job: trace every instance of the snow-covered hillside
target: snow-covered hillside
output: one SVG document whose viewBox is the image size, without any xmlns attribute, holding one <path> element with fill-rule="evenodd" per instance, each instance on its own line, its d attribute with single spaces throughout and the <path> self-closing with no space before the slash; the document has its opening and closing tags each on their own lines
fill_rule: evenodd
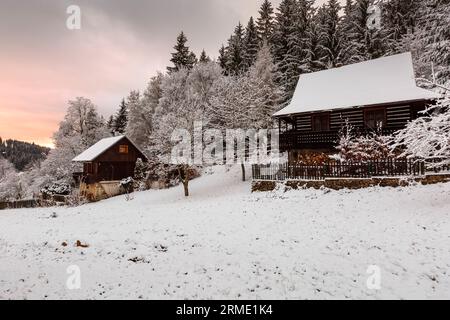
<svg viewBox="0 0 450 320">
<path fill-rule="evenodd" d="M 77 298 L 102 299 L 118 298 L 207 299 L 247 299 L 272 298 L 276 299 L 395 298 L 450 298 L 450 184 L 401 188 L 375 188 L 353 191 L 307 190 L 250 194 L 249 183 L 239 182 L 239 167 L 227 172 L 225 168 L 217 168 L 214 173 L 192 181 L 191 197 L 184 199 L 181 187 L 136 193 L 130 202 L 123 196 L 76 208 L 55 208 L 0 211 L 0 299 Z M 81 289 L 69 290 L 66 285 L 67 268 L 72 265 L 79 266 L 81 273 Z M 369 290 L 366 284 L 370 264 L 379 266 L 381 273 L 381 290 Z M 75 247 L 78 239 L 89 248 Z"/>
</svg>

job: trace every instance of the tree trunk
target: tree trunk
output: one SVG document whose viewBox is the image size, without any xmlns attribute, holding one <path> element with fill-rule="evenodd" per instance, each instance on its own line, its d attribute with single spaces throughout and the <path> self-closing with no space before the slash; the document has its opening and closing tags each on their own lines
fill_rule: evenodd
<svg viewBox="0 0 450 320">
<path fill-rule="evenodd" d="M 178 169 L 180 178 L 183 184 L 184 189 L 184 193 L 185 197 L 188 197 L 189 195 L 189 189 L 188 187 L 190 178 L 189 173 L 189 167 L 185 166 L 184 165 L 180 171 L 180 168 Z"/>
<path fill-rule="evenodd" d="M 245 165 L 244 163 L 241 163 L 242 175 L 242 181 L 246 182 L 244 181 L 246 181 Z"/>
<path fill-rule="evenodd" d="M 184 189 L 184 193 L 185 197 L 188 197 L 189 196 L 189 192 L 188 185 L 189 181 L 188 180 L 184 180 L 183 183 Z"/>
</svg>

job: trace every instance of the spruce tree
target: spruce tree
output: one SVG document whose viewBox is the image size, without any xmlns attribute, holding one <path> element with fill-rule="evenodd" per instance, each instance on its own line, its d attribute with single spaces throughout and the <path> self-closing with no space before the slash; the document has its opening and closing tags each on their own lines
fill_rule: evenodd
<svg viewBox="0 0 450 320">
<path fill-rule="evenodd" d="M 351 16 L 352 20 L 352 28 L 350 32 L 350 44 L 354 49 L 352 62 L 359 62 L 373 59 L 381 57 L 384 53 L 380 36 L 380 30 L 375 29 L 371 30 L 367 27 L 367 22 L 369 18 L 368 10 L 370 6 L 370 0 L 357 0 L 353 8 L 353 12 Z"/>
<path fill-rule="evenodd" d="M 115 133 L 117 133 L 124 134 L 127 124 L 128 120 L 127 109 L 127 104 L 125 103 L 125 99 L 122 99 L 119 109 L 114 119 L 114 123 L 113 128 Z"/>
<path fill-rule="evenodd" d="M 353 0 L 347 0 L 344 9 L 344 14 L 343 14 L 340 26 L 341 43 L 342 51 L 342 57 L 341 62 L 345 65 L 349 64 L 353 62 L 353 58 L 356 54 L 356 49 L 354 44 L 352 40 L 352 36 L 354 28 L 353 22 L 354 9 L 354 5 Z"/>
<path fill-rule="evenodd" d="M 274 33 L 273 38 L 273 46 L 274 58 L 277 64 L 278 63 L 282 62 L 286 57 L 289 50 L 289 39 L 294 30 L 295 13 L 296 13 L 295 7 L 296 3 L 295 0 L 282 0 L 278 8 L 278 12 L 276 14 L 276 20 Z M 281 69 L 280 70 L 283 74 L 285 70 Z"/>
<path fill-rule="evenodd" d="M 274 10 L 272 5 L 269 0 L 264 0 L 264 1 L 260 8 L 259 12 L 259 16 L 256 23 L 257 27 L 258 36 L 261 42 L 266 41 L 268 43 L 271 41 L 274 30 Z"/>
<path fill-rule="evenodd" d="M 401 40 L 402 51 L 412 51 L 418 75 L 425 77 L 432 81 L 435 81 L 441 84 L 450 83 L 450 10 L 450 0 L 427 0 L 421 1 L 421 5 L 418 10 L 417 26 L 414 34 L 409 41 L 408 36 Z"/>
<path fill-rule="evenodd" d="M 301 73 L 307 73 L 316 72 L 325 69 L 324 60 L 324 55 L 322 50 L 320 46 L 320 29 L 319 16 L 316 14 L 308 25 L 306 32 L 306 36 L 307 38 L 306 43 L 305 56 L 301 63 L 300 70 L 301 68 Z"/>
<path fill-rule="evenodd" d="M 307 46 L 308 40 L 307 31 L 313 15 L 313 1 L 309 0 L 299 0 L 295 2 L 294 11 L 294 17 L 292 31 L 288 39 L 288 50 L 287 54 L 281 63 L 281 66 L 284 67 L 286 80 L 284 85 L 287 93 L 293 94 L 295 90 L 301 70 L 302 63 L 307 55 Z"/>
<path fill-rule="evenodd" d="M 412 0 L 392 0 L 382 3 L 382 11 L 383 15 L 382 20 L 384 39 L 387 45 L 387 51 L 388 55 L 399 53 L 398 48 L 398 44 L 405 35 L 414 33 L 416 25 L 417 12 L 419 12 L 422 1 Z M 432 20 L 436 19 L 434 16 Z"/>
<path fill-rule="evenodd" d="M 219 65 L 222 69 L 224 74 L 228 73 L 227 72 L 227 50 L 223 44 L 222 45 L 219 51 L 218 63 Z"/>
<path fill-rule="evenodd" d="M 255 23 L 252 16 L 249 21 L 245 31 L 244 48 L 245 49 L 244 54 L 244 68 L 247 69 L 254 63 L 259 49 L 259 41 Z"/>
<path fill-rule="evenodd" d="M 206 54 L 205 50 L 202 50 L 201 54 L 199 58 L 199 62 L 202 63 L 210 62 L 211 61 L 210 57 Z"/>
<path fill-rule="evenodd" d="M 188 40 L 184 33 L 185 32 L 181 32 L 177 38 L 176 44 L 174 47 L 175 51 L 172 55 L 171 62 L 173 63 L 174 67 L 166 67 L 169 73 L 177 71 L 182 68 L 192 69 L 196 62 L 196 58 L 194 53 L 190 52 L 189 48 L 186 44 Z"/>
<path fill-rule="evenodd" d="M 109 132 L 112 134 L 114 133 L 114 115 L 111 115 L 108 120 L 106 124 L 106 126 Z"/>
<path fill-rule="evenodd" d="M 341 7 L 338 0 L 329 0 L 328 4 L 326 5 L 324 10 L 325 18 L 322 22 L 321 29 L 321 46 L 324 51 L 325 55 L 325 61 L 327 68 L 332 68 L 337 67 L 341 65 L 342 57 L 342 53 L 340 33 L 339 26 L 341 18 L 339 14 Z"/>
<path fill-rule="evenodd" d="M 227 72 L 234 75 L 239 74 L 243 71 L 245 66 L 244 63 L 245 46 L 244 45 L 244 31 L 243 27 L 241 23 L 239 23 L 235 30 L 234 34 L 230 38 L 228 42 L 227 63 Z"/>
</svg>

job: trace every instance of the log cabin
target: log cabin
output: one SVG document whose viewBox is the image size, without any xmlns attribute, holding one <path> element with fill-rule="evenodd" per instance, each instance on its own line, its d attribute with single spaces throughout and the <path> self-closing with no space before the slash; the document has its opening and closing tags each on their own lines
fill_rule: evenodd
<svg viewBox="0 0 450 320">
<path fill-rule="evenodd" d="M 119 194 L 119 183 L 122 179 L 134 176 L 134 170 L 138 157 L 144 161 L 149 161 L 145 155 L 130 139 L 125 136 L 117 136 L 103 139 L 99 141 L 76 157 L 71 161 L 83 164 L 83 173 L 74 173 L 74 178 L 80 183 L 80 193 L 90 200 L 98 200 Z"/>
<path fill-rule="evenodd" d="M 416 85 L 411 52 L 396 55 L 303 75 L 300 76 L 294 95 L 289 105 L 274 114 L 274 118 L 278 121 L 280 137 L 280 152 L 288 152 L 290 161 L 295 161 L 299 153 L 312 151 L 329 153 L 333 151 L 339 138 L 339 133 L 343 126 L 348 122 L 358 133 L 363 134 L 376 129 L 381 130 L 383 134 L 390 134 L 405 127 L 408 122 L 417 118 L 427 105 L 439 97 L 434 92 L 420 88 Z"/>
</svg>

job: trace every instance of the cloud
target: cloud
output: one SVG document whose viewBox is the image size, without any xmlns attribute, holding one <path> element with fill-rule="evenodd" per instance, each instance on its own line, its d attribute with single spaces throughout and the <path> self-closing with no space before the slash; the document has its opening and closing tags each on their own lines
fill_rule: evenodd
<svg viewBox="0 0 450 320">
<path fill-rule="evenodd" d="M 0 116 L 0 135 L 48 144 L 65 112 L 67 101 L 79 95 L 91 98 L 105 116 L 114 113 L 122 98 L 132 89 L 144 89 L 149 78 L 159 70 L 164 71 L 169 62 L 171 52 L 177 35 L 182 29 L 187 34 L 191 49 L 198 54 L 204 48 L 210 56 L 215 57 L 221 44 L 225 42 L 239 21 L 245 24 L 251 15 L 255 16 L 262 1 L 222 0 L 80 0 L 76 1 L 58 0 L 29 0 L 25 1 L 2 0 L 0 4 L 0 39 L 2 46 L 0 53 Z M 75 3 L 80 6 L 82 15 L 82 29 L 77 32 L 66 29 L 67 7 Z M 274 7 L 282 0 L 274 0 Z"/>
</svg>

